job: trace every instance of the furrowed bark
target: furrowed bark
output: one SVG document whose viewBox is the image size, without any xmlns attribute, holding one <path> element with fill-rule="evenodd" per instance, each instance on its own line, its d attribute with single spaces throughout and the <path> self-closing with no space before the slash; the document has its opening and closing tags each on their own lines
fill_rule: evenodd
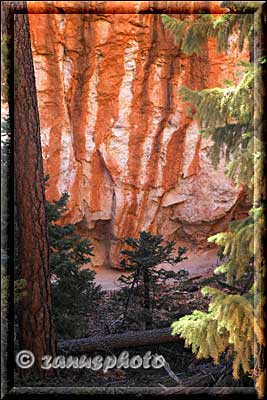
<svg viewBox="0 0 267 400">
<path fill-rule="evenodd" d="M 14 111 L 13 120 L 15 195 L 16 219 L 18 239 L 15 245 L 18 258 L 17 263 L 19 278 L 26 280 L 26 296 L 21 300 L 19 308 L 19 328 L 20 332 L 19 345 L 20 349 L 31 350 L 35 356 L 35 364 L 30 370 L 41 373 L 41 357 L 46 354 L 55 354 L 55 336 L 52 318 L 49 263 L 49 251 L 47 233 L 47 224 L 45 210 L 45 196 L 39 119 L 34 71 L 31 48 L 29 25 L 26 2 L 4 2 L 5 22 L 5 33 L 13 39 L 14 47 L 14 105 L 9 98 L 9 109 Z"/>
</svg>

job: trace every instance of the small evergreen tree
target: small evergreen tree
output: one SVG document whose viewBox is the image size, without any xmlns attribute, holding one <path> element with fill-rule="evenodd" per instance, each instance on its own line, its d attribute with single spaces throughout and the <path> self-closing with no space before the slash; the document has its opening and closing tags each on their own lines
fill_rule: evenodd
<svg viewBox="0 0 267 400">
<path fill-rule="evenodd" d="M 53 311 L 57 332 L 60 337 L 66 338 L 80 337 L 87 334 L 88 313 L 95 308 L 102 293 L 100 285 L 94 284 L 95 272 L 87 269 L 82 270 L 81 266 L 88 264 L 91 260 L 93 248 L 89 240 L 82 238 L 76 231 L 74 224 L 67 224 L 63 225 L 58 223 L 63 214 L 67 211 L 66 204 L 69 197 L 68 193 L 63 193 L 59 200 L 46 203 L 46 207 L 48 220 L 48 234 L 50 250 L 50 266 L 52 285 L 52 301 Z"/>
<path fill-rule="evenodd" d="M 148 232 L 142 231 L 138 239 L 130 238 L 126 238 L 124 242 L 127 247 L 120 252 L 125 256 L 121 263 L 121 267 L 130 273 L 127 275 L 123 275 L 118 279 L 126 290 L 126 300 L 124 318 L 125 320 L 130 302 L 133 301 L 138 305 L 139 311 L 136 315 L 139 322 L 143 321 L 146 329 L 151 329 L 153 325 L 153 312 L 157 309 L 162 310 L 166 304 L 170 304 L 172 296 L 172 289 L 166 287 L 166 281 L 171 280 L 175 282 L 179 281 L 189 274 L 183 270 L 176 272 L 163 269 L 156 269 L 156 266 L 163 263 L 174 264 L 179 263 L 188 257 L 182 257 L 187 249 L 179 247 L 177 256 L 173 254 L 175 243 L 174 241 L 164 243 L 162 235 L 153 235 Z"/>
</svg>

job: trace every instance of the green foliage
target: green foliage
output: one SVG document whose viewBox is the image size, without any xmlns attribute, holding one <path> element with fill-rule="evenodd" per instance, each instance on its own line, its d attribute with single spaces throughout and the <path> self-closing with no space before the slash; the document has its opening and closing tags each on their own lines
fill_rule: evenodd
<svg viewBox="0 0 267 400">
<path fill-rule="evenodd" d="M 123 286 L 122 292 L 126 301 L 126 309 L 124 317 L 126 317 L 130 301 L 133 300 L 138 307 L 136 309 L 136 317 L 139 323 L 144 322 L 146 329 L 150 329 L 153 323 L 152 318 L 153 313 L 157 310 L 163 311 L 170 304 L 172 296 L 175 292 L 175 287 L 170 288 L 166 287 L 166 282 L 171 280 L 174 282 L 180 281 L 186 278 L 188 274 L 184 269 L 177 272 L 157 268 L 155 267 L 162 263 L 176 264 L 187 258 L 183 256 L 187 249 L 179 247 L 177 255 L 174 255 L 174 250 L 175 242 L 164 242 L 162 235 L 153 235 L 148 232 L 142 231 L 138 239 L 126 238 L 124 242 L 127 248 L 120 252 L 126 256 L 121 263 L 121 267 L 130 274 L 122 275 L 119 280 Z"/>
<path fill-rule="evenodd" d="M 7 275 L 3 276 L 1 276 L 1 313 L 3 318 L 8 308 L 9 298 L 10 281 L 10 277 Z M 18 304 L 21 299 L 26 295 L 26 281 L 23 279 L 16 279 L 18 280 L 14 280 L 14 304 Z"/>
<path fill-rule="evenodd" d="M 217 47 L 217 51 L 219 52 L 228 50 L 230 43 L 230 37 L 237 31 L 239 31 L 239 46 L 240 52 L 244 47 L 246 37 L 252 47 L 253 45 L 252 41 L 254 32 L 253 29 L 253 14 L 225 14 L 218 16 L 213 16 L 208 14 L 196 16 L 195 17 L 189 16 L 185 18 L 183 16 L 179 19 L 166 15 L 161 15 L 163 26 L 174 35 L 176 45 L 180 47 L 182 52 L 188 55 L 200 53 L 205 43 L 211 38 L 216 39 Z"/>
<path fill-rule="evenodd" d="M 1 39 L 1 73 L 2 71 L 1 78 L 1 93 L 2 97 L 1 101 L 6 102 L 8 101 L 9 92 L 9 87 L 8 83 L 10 80 L 10 75 L 11 49 L 11 39 L 7 35 L 3 35 Z"/>
<path fill-rule="evenodd" d="M 5 103 L 6 102 L 12 102 L 12 94 L 9 85 L 12 80 L 15 88 L 19 84 L 20 78 L 19 79 L 20 73 L 20 65 L 13 65 L 13 58 L 12 47 L 13 45 L 11 37 L 5 34 L 3 34 L 1 38 L 1 102 Z"/>
<path fill-rule="evenodd" d="M 189 102 L 196 107 L 196 112 L 195 117 L 200 126 L 204 129 L 212 129 L 223 126 L 226 124 L 235 123 L 246 126 L 251 124 L 254 107 L 253 104 L 254 72 L 254 68 L 252 64 L 243 62 L 239 62 L 239 66 L 240 70 L 239 75 L 241 78 L 239 84 L 236 86 L 232 85 L 221 88 L 217 88 L 205 89 L 198 91 L 191 90 L 186 87 L 182 87 L 179 91 L 179 93 L 185 102 Z"/>
<path fill-rule="evenodd" d="M 46 206 L 48 221 L 48 233 L 50 252 L 50 268 L 52 284 L 52 299 L 53 313 L 57 331 L 60 337 L 69 338 L 76 337 L 80 337 L 87 334 L 87 322 L 89 312 L 97 307 L 97 302 L 102 295 L 101 286 L 94 284 L 95 272 L 87 269 L 81 270 L 82 266 L 89 263 L 93 254 L 93 248 L 89 240 L 83 238 L 77 233 L 74 224 L 68 224 L 62 225 L 58 223 L 63 213 L 67 210 L 66 206 L 69 195 L 64 192 L 58 201 L 46 202 Z"/>
<path fill-rule="evenodd" d="M 219 362 L 220 357 L 224 352 L 229 350 L 234 352 L 233 371 L 233 378 L 238 379 L 241 366 L 245 374 L 246 373 L 252 374 L 252 370 L 255 340 L 254 335 L 255 330 L 257 341 L 262 340 L 261 333 L 257 325 L 257 320 L 255 319 L 253 305 L 253 294 L 249 293 L 243 296 L 237 295 L 230 295 L 216 289 L 207 287 L 203 289 L 203 295 L 210 296 L 212 300 L 207 313 L 194 310 L 193 314 L 183 317 L 179 321 L 172 323 L 173 334 L 178 334 L 185 338 L 185 342 L 186 346 L 192 346 L 192 350 L 197 356 L 197 358 L 207 358 L 212 357 L 215 363 Z"/>
<path fill-rule="evenodd" d="M 254 220 L 253 215 L 250 211 L 250 216 L 239 221 L 232 221 L 229 225 L 229 231 L 219 233 L 207 239 L 211 243 L 215 243 L 223 248 L 223 255 L 227 257 L 227 261 L 218 267 L 215 271 L 215 273 L 222 273 L 226 274 L 227 282 L 232 285 L 237 280 L 241 279 L 241 278 L 248 268 L 253 268 L 254 244 Z"/>
<path fill-rule="evenodd" d="M 241 69 L 240 73 L 241 77 L 239 84 L 236 86 L 232 85 L 221 88 L 204 89 L 199 91 L 192 90 L 186 87 L 182 87 L 178 92 L 184 101 L 192 104 L 196 111 L 194 117 L 197 121 L 200 127 L 203 135 L 212 139 L 213 144 L 209 148 L 209 155 L 216 168 L 221 158 L 225 158 L 227 162 L 226 171 L 227 176 L 237 183 L 246 186 L 252 195 L 254 176 L 254 163 L 255 153 L 254 130 L 255 119 L 253 118 L 254 112 L 254 68 L 251 63 L 241 62 L 239 64 Z"/>
<path fill-rule="evenodd" d="M 125 249 L 120 252 L 127 257 L 128 264 L 126 264 L 126 270 L 134 270 L 138 266 L 142 265 L 142 268 L 150 268 L 160 264 L 164 262 L 171 264 L 175 264 L 185 259 L 183 256 L 187 249 L 179 247 L 177 256 L 173 255 L 175 243 L 174 241 L 168 242 L 167 241 L 165 245 L 163 244 L 164 240 L 162 235 L 152 235 L 151 233 L 144 231 L 140 233 L 139 239 L 127 238 L 124 241 L 127 246 L 134 250 Z M 123 260 L 126 262 L 126 259 Z"/>
<path fill-rule="evenodd" d="M 261 82 L 261 67 L 266 61 L 266 56 L 260 56 L 260 50 L 254 51 L 254 34 L 255 28 L 253 12 L 260 6 L 255 2 L 223 2 L 221 7 L 229 7 L 232 13 L 219 16 L 199 16 L 195 18 L 188 17 L 181 21 L 172 17 L 162 16 L 163 26 L 173 33 L 182 51 L 186 54 L 199 53 L 208 39 L 215 38 L 217 45 L 217 51 L 229 51 L 231 34 L 237 34 L 239 50 L 242 50 L 247 42 L 250 54 L 250 62 L 239 62 L 239 71 L 236 76 L 237 84 L 227 81 L 223 81 L 223 86 L 195 91 L 187 87 L 182 87 L 179 92 L 182 99 L 190 105 L 189 112 L 193 112 L 202 134 L 214 141 L 208 152 L 216 168 L 222 157 L 226 159 L 226 175 L 245 189 L 251 202 L 254 196 L 254 204 L 247 217 L 230 223 L 227 231 L 219 233 L 209 238 L 209 242 L 218 244 L 225 260 L 214 272 L 218 275 L 225 275 L 224 291 L 205 286 L 202 290 L 203 296 L 209 296 L 211 300 L 207 313 L 196 311 L 172 324 L 173 334 L 178 334 L 185 338 L 187 346 L 191 346 L 197 357 L 212 357 L 216 363 L 225 351 L 233 351 L 233 375 L 236 380 L 242 369 L 244 373 L 252 374 L 252 367 L 259 350 L 264 344 L 263 327 L 259 318 L 261 302 L 257 279 L 260 272 L 256 266 L 255 259 L 260 252 L 259 243 L 253 239 L 263 230 L 263 206 L 259 202 L 259 192 L 253 193 L 255 178 L 262 175 L 262 164 L 263 144 L 254 133 L 261 130 L 261 90 L 254 91 L 255 82 Z M 255 281 L 244 286 L 240 284 L 241 280 L 254 273 Z M 229 293 L 229 289 L 234 289 L 237 293 Z"/>
</svg>

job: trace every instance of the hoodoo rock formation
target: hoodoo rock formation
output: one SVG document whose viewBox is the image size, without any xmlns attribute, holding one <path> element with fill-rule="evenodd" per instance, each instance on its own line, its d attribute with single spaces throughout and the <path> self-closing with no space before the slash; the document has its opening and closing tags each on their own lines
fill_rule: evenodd
<svg viewBox="0 0 267 400">
<path fill-rule="evenodd" d="M 102 4 L 98 13 L 64 14 L 53 13 L 43 14 L 34 13 L 29 15 L 40 117 L 42 146 L 45 170 L 50 176 L 47 196 L 49 200 L 57 199 L 66 190 L 70 195 L 67 213 L 63 221 L 77 224 L 81 233 L 91 239 L 95 247 L 93 262 L 95 266 L 117 267 L 122 239 L 128 236 L 136 236 L 140 230 L 148 230 L 184 245 L 207 246 L 207 237 L 226 228 L 228 222 L 233 216 L 243 192 L 225 177 L 223 161 L 216 171 L 207 156 L 210 143 L 200 135 L 197 124 L 187 112 L 188 107 L 177 94 L 179 87 L 187 86 L 194 90 L 206 87 L 221 86 L 224 79 L 234 79 L 237 59 L 247 55 L 238 53 L 234 38 L 230 54 L 216 54 L 215 41 L 210 41 L 200 55 L 186 56 L 174 44 L 173 37 L 164 30 L 159 14 L 142 13 L 142 2 L 126 2 L 135 7 L 135 13 L 110 13 L 105 8 L 106 2 L 98 2 Z M 65 2 L 48 2 L 50 7 L 62 8 Z"/>
</svg>

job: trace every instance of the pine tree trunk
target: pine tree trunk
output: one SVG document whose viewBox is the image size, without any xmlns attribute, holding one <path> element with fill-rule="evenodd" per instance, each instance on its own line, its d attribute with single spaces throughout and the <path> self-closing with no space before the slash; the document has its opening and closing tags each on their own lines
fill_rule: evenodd
<svg viewBox="0 0 267 400">
<path fill-rule="evenodd" d="M 150 278 L 149 273 L 146 268 L 144 271 L 143 277 L 144 287 L 144 300 L 145 320 L 145 329 L 147 330 L 152 329 L 152 319 L 151 310 L 150 291 Z"/>
<path fill-rule="evenodd" d="M 18 234 L 17 248 L 18 260 L 19 278 L 26 280 L 26 295 L 22 300 L 19 308 L 20 350 L 24 349 L 32 351 L 36 360 L 32 370 L 40 372 L 41 359 L 44 354 L 55 354 L 55 335 L 52 321 L 48 242 L 47 233 L 47 224 L 45 212 L 45 198 L 42 157 L 40 138 L 40 129 L 34 71 L 31 48 L 28 15 L 15 13 L 14 18 L 14 68 L 15 72 L 14 87 L 14 115 L 13 119 L 14 137 L 14 164 L 15 186 L 15 199 Z M 13 37 L 11 11 L 20 8 L 27 10 L 26 2 L 5 2 L 6 33 Z"/>
</svg>

